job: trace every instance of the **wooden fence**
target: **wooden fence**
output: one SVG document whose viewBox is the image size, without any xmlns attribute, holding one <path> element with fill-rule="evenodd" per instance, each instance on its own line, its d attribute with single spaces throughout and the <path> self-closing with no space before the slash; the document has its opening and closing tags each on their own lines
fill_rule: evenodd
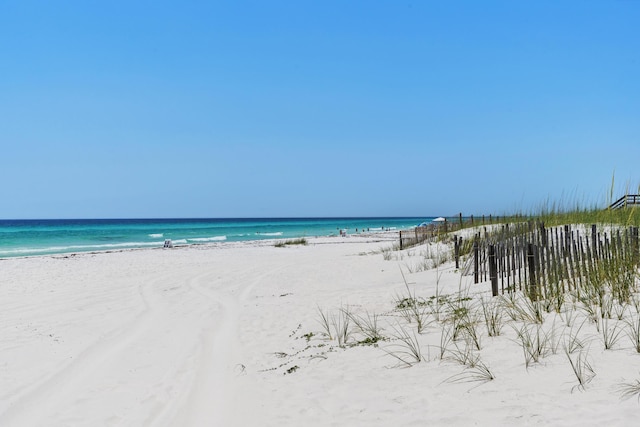
<svg viewBox="0 0 640 427">
<path fill-rule="evenodd" d="M 478 217 L 474 218 L 474 216 L 464 217 L 461 212 L 457 217 L 448 218 L 444 221 L 440 223 L 434 223 L 421 227 L 417 227 L 411 230 L 400 231 L 399 244 L 400 249 L 404 249 L 421 243 L 434 241 L 441 235 L 445 233 L 454 232 L 464 228 L 496 223 L 501 221 L 500 217 L 491 215 Z"/>
<path fill-rule="evenodd" d="M 638 228 L 598 230 L 596 224 L 582 231 L 566 226 L 546 229 L 543 223 L 530 223 L 504 224 L 498 232 L 487 234 L 482 239 L 479 233 L 475 237 L 471 253 L 464 272 L 474 275 L 474 283 L 490 280 L 493 295 L 522 289 L 532 295 L 544 297 L 553 291 L 571 291 L 593 278 L 589 276 L 595 272 L 597 263 L 616 260 L 624 260 L 627 266 L 632 264 L 636 269 L 640 260 Z"/>
<path fill-rule="evenodd" d="M 427 225 L 429 226 L 417 227 L 411 230 L 400 231 L 399 244 L 400 249 L 404 249 L 421 243 L 433 241 L 439 234 L 437 226 L 433 225 Z"/>
</svg>

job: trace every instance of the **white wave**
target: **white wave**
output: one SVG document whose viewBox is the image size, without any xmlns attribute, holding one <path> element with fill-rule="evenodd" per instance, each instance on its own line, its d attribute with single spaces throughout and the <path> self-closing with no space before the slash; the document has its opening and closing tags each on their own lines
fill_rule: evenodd
<svg viewBox="0 0 640 427">
<path fill-rule="evenodd" d="M 36 248 L 24 248 L 8 250 L 0 250 L 0 256 L 5 255 L 27 254 L 44 253 L 61 253 L 70 252 L 75 250 L 80 251 L 103 250 L 122 248 L 131 248 L 153 246 L 158 246 L 163 244 L 165 242 L 126 242 L 122 243 L 107 244 L 85 245 L 55 246 L 52 247 Z"/>
<path fill-rule="evenodd" d="M 172 242 L 174 245 L 177 244 L 186 244 L 188 243 L 186 239 L 180 239 L 176 240 L 172 240 Z"/>
<path fill-rule="evenodd" d="M 257 233 L 258 235 L 267 236 L 279 236 L 283 235 L 283 232 L 274 232 L 272 233 Z"/>
<path fill-rule="evenodd" d="M 208 242 L 219 241 L 223 241 L 227 239 L 227 236 L 214 236 L 216 237 L 198 238 L 192 238 L 188 239 L 188 241 L 193 242 Z"/>
<path fill-rule="evenodd" d="M 155 234 L 149 234 L 148 237 L 153 238 L 162 238 L 164 236 L 163 233 L 157 233 Z"/>
</svg>

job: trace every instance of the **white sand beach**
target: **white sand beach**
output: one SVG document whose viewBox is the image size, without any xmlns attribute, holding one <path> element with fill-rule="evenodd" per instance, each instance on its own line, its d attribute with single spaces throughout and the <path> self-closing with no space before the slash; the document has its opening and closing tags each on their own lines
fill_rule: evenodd
<svg viewBox="0 0 640 427">
<path fill-rule="evenodd" d="M 637 394 L 622 400 L 623 385 L 640 381 L 640 357 L 627 334 L 627 324 L 618 319 L 620 335 L 612 349 L 604 350 L 602 335 L 578 308 L 567 326 L 567 314 L 546 313 L 542 328 L 550 339 L 541 358 L 527 367 L 517 332 L 523 323 L 505 319 L 500 336 L 490 337 L 483 321 L 478 322 L 480 349 L 466 352 L 482 362 L 471 368 L 460 363 L 467 344 L 450 340 L 442 358 L 443 323 L 433 313 L 425 315 L 425 324 L 419 334 L 414 320 L 410 324 L 396 307 L 398 299 L 409 292 L 426 301 L 433 295 L 453 295 L 462 290 L 476 308 L 478 299 L 491 297 L 488 283 L 472 285 L 472 277 L 460 275 L 451 261 L 423 271 L 425 259 L 446 251 L 425 246 L 383 255 L 393 242 L 379 238 L 309 238 L 309 244 L 276 248 L 272 242 L 228 244 L 0 260 L 0 426 L 293 426 L 531 426 L 638 425 L 640 406 Z M 324 335 L 319 308 L 338 326 L 343 319 L 341 307 L 356 319 L 376 318 L 384 340 L 367 346 L 364 334 L 351 322 L 345 344 Z M 569 355 L 576 360 L 582 355 L 588 381 L 581 387 L 563 348 L 572 336 L 578 337 L 583 347 Z M 407 347 L 397 338 L 404 334 L 418 342 L 423 361 L 405 365 Z M 619 318 L 633 322 L 639 315 L 630 305 Z M 494 379 L 480 382 L 478 366 L 486 366 Z"/>
</svg>

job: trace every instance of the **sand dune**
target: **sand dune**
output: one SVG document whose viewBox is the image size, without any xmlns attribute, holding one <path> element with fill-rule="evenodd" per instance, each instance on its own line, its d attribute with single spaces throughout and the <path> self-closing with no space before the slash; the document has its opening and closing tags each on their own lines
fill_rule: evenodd
<svg viewBox="0 0 640 427">
<path fill-rule="evenodd" d="M 0 268 L 0 426 L 126 425 L 176 426 L 487 425 L 637 425 L 638 397 L 621 400 L 620 385 L 640 379 L 640 357 L 624 332 L 613 350 L 604 350 L 596 327 L 587 323 L 580 332 L 596 375 L 584 388 L 579 386 L 561 345 L 527 368 L 514 326 L 506 323 L 500 336 L 490 337 L 480 329 L 481 349 L 474 352 L 496 377 L 491 381 L 451 381 L 466 368 L 449 357 L 439 358 L 443 326 L 431 317 L 419 335 L 395 308 L 394 299 L 408 292 L 400 271 L 405 273 L 410 292 L 427 300 L 436 293 L 454 295 L 463 288 L 473 300 L 488 295 L 488 284 L 473 285 L 448 262 L 435 269 L 417 272 L 425 251 L 419 247 L 385 258 L 379 249 L 390 246 L 388 242 L 336 238 L 311 240 L 309 245 L 276 248 L 266 243 L 206 246 L 2 260 Z M 356 316 L 378 313 L 385 340 L 374 345 L 355 345 L 364 338 L 353 327 L 344 349 L 322 334 L 318 307 L 339 319 L 341 307 Z M 404 348 L 396 337 L 404 330 L 417 338 L 424 360 L 405 369 L 393 355 Z M 557 314 L 547 314 L 542 328 L 566 337 L 570 330 Z M 630 307 L 625 315 L 629 320 L 637 316 Z"/>
</svg>

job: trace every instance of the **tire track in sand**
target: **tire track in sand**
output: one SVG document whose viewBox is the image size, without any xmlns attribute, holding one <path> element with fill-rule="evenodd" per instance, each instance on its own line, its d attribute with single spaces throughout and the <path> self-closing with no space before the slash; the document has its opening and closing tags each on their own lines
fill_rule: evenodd
<svg viewBox="0 0 640 427">
<path fill-rule="evenodd" d="M 220 312 L 214 323 L 204 331 L 197 369 L 196 380 L 188 394 L 183 406 L 173 421 L 173 425 L 180 426 L 229 426 L 229 403 L 235 396 L 233 365 L 239 349 L 238 328 L 238 322 L 241 312 L 241 306 L 251 291 L 267 277 L 289 266 L 285 265 L 267 271 L 254 278 L 250 283 L 230 290 L 238 291 L 238 295 L 231 294 L 228 289 L 213 289 L 204 283 L 207 278 L 202 276 L 193 280 L 189 284 L 196 292 L 218 304 L 220 308 Z"/>
<path fill-rule="evenodd" d="M 150 328 L 161 315 L 162 311 L 160 300 L 152 296 L 151 292 L 157 280 L 144 285 L 139 285 L 138 289 L 142 306 L 140 312 L 130 321 L 113 330 L 80 353 L 71 363 L 63 367 L 38 383 L 31 386 L 8 402 L 8 409 L 0 415 L 0 426 L 31 426 L 40 425 L 51 414 L 56 412 L 62 402 L 74 393 L 78 386 L 110 360 L 120 356 L 129 345 L 134 342 Z"/>
</svg>

